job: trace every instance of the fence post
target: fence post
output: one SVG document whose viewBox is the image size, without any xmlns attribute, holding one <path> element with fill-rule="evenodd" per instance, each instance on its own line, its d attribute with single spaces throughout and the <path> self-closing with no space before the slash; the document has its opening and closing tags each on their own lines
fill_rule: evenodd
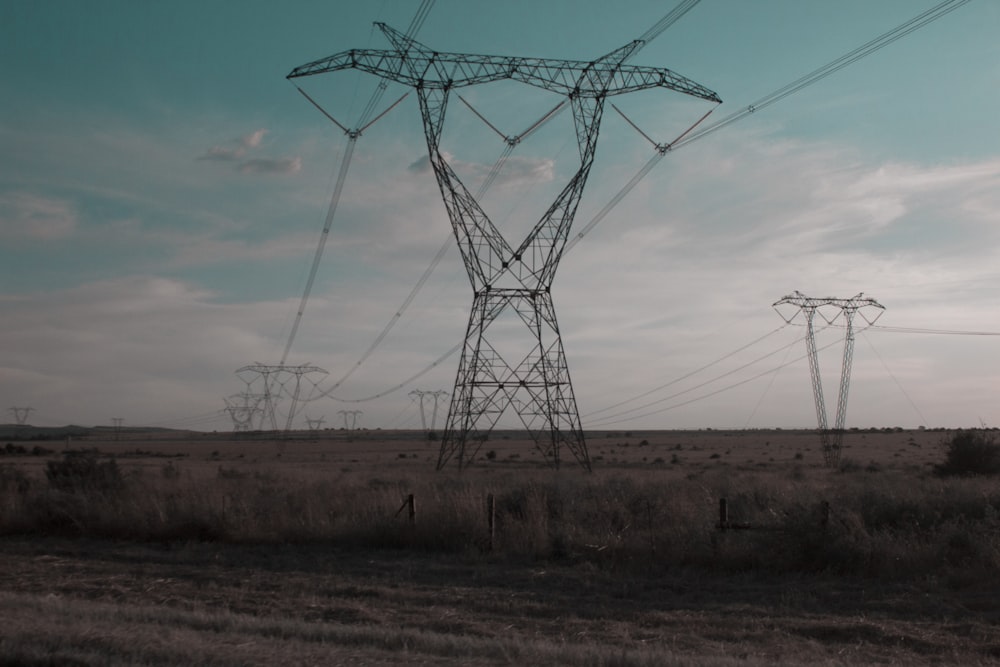
<svg viewBox="0 0 1000 667">
<path fill-rule="evenodd" d="M 821 527 L 825 530 L 828 526 L 830 514 L 830 503 L 826 500 L 821 501 Z"/>
<path fill-rule="evenodd" d="M 492 552 L 494 548 L 495 532 L 495 512 L 496 508 L 495 503 L 495 496 L 491 492 L 487 497 L 487 511 L 488 533 L 488 551 Z"/>
<path fill-rule="evenodd" d="M 727 499 L 725 498 L 720 498 L 719 503 L 719 527 L 721 531 L 725 531 L 728 527 L 729 523 Z"/>
<path fill-rule="evenodd" d="M 397 517 L 404 509 L 408 509 L 408 520 L 411 525 L 415 523 L 415 505 L 414 494 L 410 493 L 407 497 L 396 513 Z"/>
</svg>

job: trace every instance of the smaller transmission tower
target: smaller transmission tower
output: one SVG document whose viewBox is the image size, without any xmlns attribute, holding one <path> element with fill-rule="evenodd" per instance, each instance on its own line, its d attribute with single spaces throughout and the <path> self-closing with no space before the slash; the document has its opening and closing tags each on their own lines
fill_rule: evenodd
<svg viewBox="0 0 1000 667">
<path fill-rule="evenodd" d="M 260 430 L 278 430 L 277 406 L 283 395 L 290 399 L 284 430 L 289 431 L 298 410 L 303 381 L 309 381 L 314 389 L 318 383 L 309 377 L 313 375 L 326 376 L 327 370 L 308 364 L 296 366 L 254 363 L 236 370 L 236 375 L 246 384 L 248 393 L 252 387 L 257 389 L 256 393 L 261 396 L 259 408 L 256 412 Z"/>
<path fill-rule="evenodd" d="M 325 417 L 321 417 L 316 419 L 310 418 L 307 415 L 306 420 L 309 430 L 313 432 L 316 432 L 321 430 L 325 421 Z"/>
<path fill-rule="evenodd" d="M 264 395 L 247 392 L 242 392 L 224 399 L 226 406 L 226 411 L 232 420 L 234 433 L 253 431 L 254 418 L 261 412 L 260 404 Z"/>
<path fill-rule="evenodd" d="M 787 323 L 791 323 L 802 312 L 806 321 L 806 343 L 820 438 L 826 466 L 834 467 L 839 463 L 842 445 L 853 356 L 854 338 L 853 322 L 855 315 L 860 314 L 869 326 L 875 323 L 886 309 L 874 299 L 864 298 L 862 292 L 848 299 L 834 298 L 810 298 L 797 291 L 775 302 L 772 306 Z M 832 430 L 828 428 L 827 413 L 818 359 L 818 352 L 815 340 L 814 320 L 817 311 L 827 324 L 833 325 L 842 317 L 845 324 L 845 339 L 835 425 Z"/>
<path fill-rule="evenodd" d="M 22 426 L 26 425 L 29 414 L 36 410 L 31 407 L 10 407 L 9 410 L 14 415 L 16 426 Z"/>
<path fill-rule="evenodd" d="M 113 425 L 114 439 L 119 441 L 121 434 L 122 426 L 124 419 L 119 417 L 111 418 Z"/>
<path fill-rule="evenodd" d="M 363 415 L 363 410 L 342 410 L 338 413 L 343 416 L 345 429 L 349 431 L 352 430 L 356 430 L 358 426 L 359 417 Z"/>
<path fill-rule="evenodd" d="M 440 390 L 431 391 L 423 390 L 414 390 L 409 393 L 409 396 L 419 399 L 422 422 L 422 426 L 425 433 L 430 433 L 435 431 L 436 421 L 439 405 L 439 400 L 443 397 L 448 395 L 448 391 Z M 433 399 L 433 406 L 431 418 L 431 425 L 428 431 L 426 415 L 426 403 L 425 398 L 429 397 Z"/>
</svg>

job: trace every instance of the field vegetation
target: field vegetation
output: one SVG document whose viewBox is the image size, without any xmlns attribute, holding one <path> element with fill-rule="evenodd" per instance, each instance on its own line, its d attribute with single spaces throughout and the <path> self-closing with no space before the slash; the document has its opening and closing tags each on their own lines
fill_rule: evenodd
<svg viewBox="0 0 1000 667">
<path fill-rule="evenodd" d="M 0 591 L 0 618 L 16 618 L 18 608 L 30 609 L 53 630 L 22 628 L 0 641 L 0 654 L 37 662 L 60 656 L 92 664 L 85 630 L 70 628 L 82 611 L 99 626 L 122 625 L 141 635 L 160 625 L 200 637 L 191 646 L 207 646 L 206 633 L 235 645 L 254 637 L 259 652 L 212 650 L 206 664 L 249 664 L 291 649 L 317 665 L 336 653 L 379 664 L 407 664 L 411 658 L 458 664 L 736 664 L 738 656 L 796 664 L 797 651 L 808 650 L 811 662 L 854 664 L 867 662 L 987 664 L 1000 657 L 999 615 L 968 600 L 1000 587 L 1000 455 L 992 431 L 978 430 L 950 434 L 891 430 L 850 434 L 848 454 L 838 469 L 826 469 L 810 434 L 773 432 L 608 434 L 590 439 L 593 474 L 567 464 L 558 472 L 542 468 L 515 434 L 484 445 L 480 462 L 465 471 L 434 471 L 435 445 L 420 434 L 358 437 L 340 432 L 293 441 L 241 441 L 200 438 L 67 443 L 60 451 L 9 448 L 0 463 L 0 530 L 7 573 Z M 115 568 L 96 563 L 152 560 L 161 574 L 212 566 L 222 598 L 207 604 L 195 586 L 170 601 L 138 593 L 148 578 L 135 573 L 119 599 L 89 593 L 34 566 L 54 550 L 72 554 L 74 546 L 87 553 L 74 567 L 102 570 L 113 587 Z M 381 625 L 401 614 L 383 582 L 350 572 L 375 561 L 391 569 L 415 562 L 439 575 L 402 575 L 391 579 L 433 609 L 459 580 L 468 590 L 453 603 L 454 624 L 427 624 L 419 616 L 387 629 Z M 718 620 L 734 604 L 757 616 L 806 614 L 816 624 L 811 631 L 790 632 L 787 618 L 765 632 L 744 618 L 729 629 L 677 621 L 672 642 L 650 627 L 666 604 L 643 594 L 654 589 L 673 599 L 693 596 L 688 616 Z M 314 618 L 301 610 L 319 603 L 313 583 L 371 589 L 365 613 L 357 618 Z M 185 664 L 193 656 L 152 645 L 139 651 L 122 637 L 105 646 L 122 664 Z M 246 606 L 240 586 L 253 589 L 259 569 L 271 569 L 292 599 Z M 870 613 L 855 597 L 859 589 L 875 595 L 878 620 L 846 622 L 843 614 Z M 509 600 L 503 610 L 470 609 L 461 598 L 482 605 L 499 595 Z M 594 629 L 624 616 L 632 620 L 609 635 Z M 592 591 L 587 606 L 566 591 L 576 586 Z M 331 571 L 321 554 L 333 554 L 349 568 Z M 526 578 L 535 581 L 509 591 L 504 583 Z M 280 622 L 272 609 L 299 609 Z M 52 589 L 63 592 L 54 600 L 40 595 Z M 756 599 L 743 593 L 747 586 L 759 588 Z M 897 597 L 895 616 L 884 596 Z M 513 618 L 517 631 L 499 629 Z M 935 604 L 908 597 L 934 596 Z"/>
</svg>

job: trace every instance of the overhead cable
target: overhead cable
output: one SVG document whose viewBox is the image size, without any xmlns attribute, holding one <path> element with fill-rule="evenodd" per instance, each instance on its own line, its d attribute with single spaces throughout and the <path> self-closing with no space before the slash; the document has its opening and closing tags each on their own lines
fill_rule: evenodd
<svg viewBox="0 0 1000 667">
<path fill-rule="evenodd" d="M 331 396 L 367 359 L 381 343 L 397 322 L 431 275 L 451 245 L 450 234 L 424 273 L 412 289 L 404 302 L 359 360 L 336 382 L 328 389 L 315 396 L 307 398 L 303 403 L 326 397 L 343 402 L 358 402 L 383 396 L 386 392 L 364 399 L 343 399 Z M 507 137 L 467 101 L 459 95 L 460 100 L 491 129 L 505 141 L 506 146 L 478 190 L 477 197 L 481 198 L 493 183 L 512 152 L 514 147 L 564 109 L 568 101 L 565 99 L 523 132 L 515 137 Z M 674 9 L 662 18 L 640 37 L 641 47 L 646 45 L 661 34 L 694 7 L 701 0 L 683 0 Z M 408 37 L 414 33 L 413 26 L 422 24 L 415 19 L 407 33 Z M 321 109 L 323 113 L 346 132 L 342 125 Z M 314 105 L 318 106 L 305 92 L 301 91 Z M 380 91 L 385 85 L 384 78 L 380 83 Z M 404 383 L 395 387 L 391 392 L 403 387 Z M 462 347 L 458 345 L 450 354 Z M 430 370 L 429 368 L 422 372 L 418 376 Z M 630 56 L 635 55 L 637 48 Z"/>
<path fill-rule="evenodd" d="M 296 86 L 300 93 L 348 136 L 348 144 L 343 156 L 333 192 L 302 297 L 288 338 L 279 365 L 285 364 L 296 337 L 315 280 L 346 178 L 356 142 L 363 132 L 401 102 L 405 95 L 375 117 L 371 117 L 381 100 L 386 88 L 384 79 L 374 92 L 359 117 L 354 129 L 349 129 L 338 121 L 300 87 Z M 411 39 L 423 24 L 435 0 L 423 0 L 406 32 L 406 38 Z"/>
<path fill-rule="evenodd" d="M 611 415 L 606 418 L 586 426 L 591 429 L 618 423 L 628 420 L 638 419 L 658 414 L 694 403 L 730 390 L 746 384 L 798 362 L 807 359 L 808 355 L 804 355 L 745 379 L 698 396 L 685 401 L 637 415 L 632 415 L 619 419 L 612 419 L 621 415 Z M 835 341 L 817 349 L 824 350 L 834 345 L 840 341 Z M 705 386 L 709 382 L 705 382 L 697 387 Z M 680 392 L 679 396 L 687 392 Z M 777 352 L 786 348 L 780 348 Z M 800 341 L 796 340 L 793 345 Z"/>
<path fill-rule="evenodd" d="M 670 144 L 656 146 L 656 153 L 626 184 L 596 216 L 581 229 L 567 244 L 564 252 L 568 252 L 612 210 L 668 153 L 689 144 L 771 105 L 817 82 L 923 27 L 968 3 L 971 0 L 946 0 L 941 3 L 840 57 L 759 99 L 755 102 L 700 130 L 695 131 L 691 128 Z M 683 2 L 640 38 L 644 45 L 657 36 L 696 4 L 696 0 Z M 436 361 L 435 365 L 462 347 L 458 345 L 450 352 Z M 366 400 L 380 397 L 391 392 L 383 392 Z M 402 383 L 390 391 L 394 391 L 406 384 Z M 420 375 L 430 370 L 433 366 L 422 371 Z"/>
<path fill-rule="evenodd" d="M 597 225 L 665 156 L 667 152 L 671 152 L 709 135 L 775 103 L 817 82 L 942 17 L 969 2 L 971 0 L 946 0 L 829 63 L 797 79 L 750 104 L 699 130 L 690 133 L 675 142 L 663 146 L 657 145 L 657 151 L 639 171 L 612 199 L 596 216 L 578 232 L 567 246 L 567 251 Z"/>
<path fill-rule="evenodd" d="M 783 324 L 777 328 L 738 348 L 714 360 L 668 382 L 637 395 L 619 402 L 584 415 L 581 417 L 590 417 L 611 410 L 640 399 L 685 380 L 725 360 L 779 332 L 787 326 L 787 324 Z"/>
<path fill-rule="evenodd" d="M 625 416 L 632 413 L 670 400 L 699 389 L 747 368 L 784 351 L 798 344 L 802 338 L 798 338 L 793 341 L 739 366 L 733 369 L 690 387 L 659 399 L 600 418 L 597 421 Z"/>
</svg>

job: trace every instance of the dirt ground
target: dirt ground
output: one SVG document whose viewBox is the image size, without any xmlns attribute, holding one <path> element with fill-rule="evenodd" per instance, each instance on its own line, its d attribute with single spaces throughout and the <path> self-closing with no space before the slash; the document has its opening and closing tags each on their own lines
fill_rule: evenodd
<svg viewBox="0 0 1000 667">
<path fill-rule="evenodd" d="M 206 543 L 148 544 L 57 538 L 5 536 L 0 543 L 0 665 L 27 656 L 66 656 L 40 628 L 56 627 L 68 646 L 122 659 L 77 658 L 76 664 L 131 664 L 139 661 L 128 649 L 138 643 L 164 653 L 147 664 L 183 664 L 193 654 L 201 664 L 617 664 L 789 664 L 1000 665 L 1000 580 L 952 591 L 938 583 L 889 583 L 824 575 L 707 574 L 690 569 L 651 576 L 600 571 L 591 564 L 514 563 L 481 554 L 432 554 L 402 551 L 342 551 L 320 546 L 247 546 Z M 220 466 L 255 466 L 380 474 L 433 469 L 439 446 L 421 433 L 327 431 L 287 440 L 235 438 L 230 434 L 133 433 L 119 439 L 96 438 L 37 443 L 54 451 L 92 447 L 117 457 L 122 467 L 175 465 L 181 469 L 214 471 Z M 649 470 L 671 475 L 712 467 L 753 470 L 792 465 L 823 466 L 817 435 L 806 431 L 703 431 L 590 433 L 588 444 L 595 471 Z M 847 433 L 843 457 L 856 465 L 923 469 L 941 461 L 942 432 L 885 430 Z M 484 445 L 471 475 L 542 467 L 542 458 L 519 435 L 498 433 Z M 5 456 L 3 462 L 36 467 L 40 475 L 45 456 Z M 176 654 L 180 636 L 192 653 Z M 581 652 L 604 658 L 580 659 Z"/>
<path fill-rule="evenodd" d="M 142 545 L 88 541 L 6 538 L 0 545 L 0 593 L 73 600 L 92 606 L 109 604 L 126 609 L 164 608 L 192 612 L 223 612 L 247 617 L 327 625 L 395 629 L 524 645 L 536 641 L 662 651 L 663 657 L 734 658 L 754 664 L 989 664 L 1000 659 L 1000 608 L 996 605 L 997 582 L 978 590 L 942 594 L 917 587 L 820 577 L 706 576 L 684 571 L 651 579 L 610 575 L 585 566 L 549 568 L 539 564 L 517 566 L 459 557 L 438 557 L 402 552 L 346 553 L 313 547 L 237 547 L 206 544 Z M 293 650 L 285 664 L 335 664 L 348 655 L 357 664 L 471 664 L 518 664 L 469 651 L 462 656 L 432 649 L 392 653 L 375 641 L 368 647 L 325 645 L 326 662 L 297 661 Z M 4 608 L 3 628 L 17 627 L 17 611 Z M 232 664 L 267 664 L 266 655 L 236 661 Z M 89 633 L 112 632 L 91 620 Z M 156 622 L 156 632 L 171 631 L 171 623 Z"/>
</svg>

